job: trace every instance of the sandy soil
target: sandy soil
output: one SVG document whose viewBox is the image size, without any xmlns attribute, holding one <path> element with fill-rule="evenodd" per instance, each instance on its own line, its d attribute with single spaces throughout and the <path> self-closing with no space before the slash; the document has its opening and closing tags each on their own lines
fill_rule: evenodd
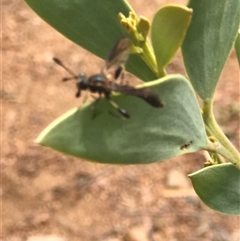
<svg viewBox="0 0 240 241">
<path fill-rule="evenodd" d="M 2 115 L 2 189 L 1 193 L 2 201 L 2 240 L 7 241 L 41 240 L 35 237 L 42 235 L 56 235 L 64 240 L 113 241 L 159 241 L 164 240 L 179 241 L 183 240 L 188 241 L 237 241 L 239 237 L 240 219 L 219 214 L 211 210 L 202 203 L 194 192 L 186 175 L 203 167 L 204 157 L 202 153 L 190 154 L 161 163 L 141 166 L 116 166 L 95 164 L 69 157 L 43 147 L 35 145 L 33 141 L 43 128 L 56 118 L 70 109 L 81 104 L 78 100 L 74 98 L 75 88 L 74 84 L 61 84 L 62 72 L 52 63 L 52 56 L 68 59 L 71 66 L 76 69 L 83 65 L 86 72 L 98 67 L 100 60 L 69 41 L 45 23 L 22 1 L 2 0 L 2 28 L 3 32 L 2 59 L 2 87 L 1 91 Z M 227 135 L 239 150 L 239 75 L 235 53 L 232 52 L 222 75 L 215 98 L 215 110 L 217 119 Z M 137 4 L 137 0 L 129 1 L 139 14 L 151 18 L 153 11 L 168 1 L 147 1 L 142 5 Z M 177 55 L 170 66 L 170 73 L 184 73 L 181 58 Z M 182 179 L 178 186 L 174 188 L 170 185 L 175 170 Z"/>
</svg>

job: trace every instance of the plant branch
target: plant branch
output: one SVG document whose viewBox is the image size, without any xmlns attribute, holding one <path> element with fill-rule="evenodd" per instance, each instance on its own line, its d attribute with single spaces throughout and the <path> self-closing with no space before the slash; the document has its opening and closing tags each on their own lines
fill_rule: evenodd
<svg viewBox="0 0 240 241">
<path fill-rule="evenodd" d="M 212 100 L 204 101 L 203 112 L 203 118 L 208 131 L 212 134 L 219 144 L 213 148 L 209 144 L 209 151 L 213 151 L 223 156 L 230 161 L 239 169 L 240 169 L 240 155 L 236 149 L 228 139 L 222 131 L 215 119 L 213 113 L 213 100 L 211 99 Z M 213 144 L 215 144 L 214 142 L 213 140 Z"/>
</svg>

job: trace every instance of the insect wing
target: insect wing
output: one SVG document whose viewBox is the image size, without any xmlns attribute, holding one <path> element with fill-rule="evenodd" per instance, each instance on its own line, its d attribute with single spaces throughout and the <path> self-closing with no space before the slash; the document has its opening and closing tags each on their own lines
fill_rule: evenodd
<svg viewBox="0 0 240 241">
<path fill-rule="evenodd" d="M 115 44 L 110 53 L 106 61 L 106 68 L 108 69 L 114 66 L 118 68 L 120 66 L 125 64 L 128 59 L 130 50 L 131 42 L 131 40 L 127 38 L 122 38 L 124 39 L 121 39 Z"/>
<path fill-rule="evenodd" d="M 125 63 L 128 59 L 130 51 L 131 41 L 131 40 L 127 38 L 122 38 L 124 39 L 120 39 L 114 46 L 110 52 L 110 53 L 105 63 L 105 65 L 102 71 L 103 74 L 107 76 L 108 79 L 112 81 L 119 78 L 123 72 Z"/>
</svg>

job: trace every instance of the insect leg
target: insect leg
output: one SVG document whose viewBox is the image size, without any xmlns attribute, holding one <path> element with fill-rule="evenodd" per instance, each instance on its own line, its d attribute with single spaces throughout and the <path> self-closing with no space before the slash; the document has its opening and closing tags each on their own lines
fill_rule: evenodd
<svg viewBox="0 0 240 241">
<path fill-rule="evenodd" d="M 81 89 L 79 87 L 75 95 L 77 99 L 78 98 L 81 96 Z"/>
<path fill-rule="evenodd" d="M 93 119 L 95 119 L 100 113 L 101 115 L 101 111 L 97 111 L 97 108 L 96 107 L 99 102 L 101 98 L 101 96 L 97 98 L 96 98 L 92 106 L 93 113 L 92 118 Z"/>
<path fill-rule="evenodd" d="M 124 65 L 123 67 L 122 65 L 118 67 L 115 72 L 114 77 L 115 80 L 120 79 L 120 85 L 128 85 L 128 80 L 127 82 L 124 78 Z M 113 83 L 114 85 L 114 80 Z"/>
<path fill-rule="evenodd" d="M 119 66 L 116 70 L 114 74 L 114 79 L 118 79 L 119 77 L 123 75 L 123 66 Z"/>
<path fill-rule="evenodd" d="M 119 107 L 116 102 L 115 102 L 112 100 L 108 98 L 109 103 L 113 106 L 124 119 L 129 119 L 130 117 L 129 113 L 124 109 Z"/>
</svg>

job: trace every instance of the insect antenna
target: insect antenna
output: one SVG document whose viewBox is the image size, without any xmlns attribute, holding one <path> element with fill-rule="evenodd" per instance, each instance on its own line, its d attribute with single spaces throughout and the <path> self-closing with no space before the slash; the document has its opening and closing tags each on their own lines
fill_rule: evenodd
<svg viewBox="0 0 240 241">
<path fill-rule="evenodd" d="M 75 77 L 65 77 L 61 80 L 65 82 L 66 81 L 72 80 L 73 79 L 77 79 L 77 76 L 73 76 Z"/>
<path fill-rule="evenodd" d="M 63 62 L 59 59 L 54 57 L 53 60 L 54 62 L 63 68 L 70 74 L 74 77 L 66 77 L 61 80 L 65 81 L 71 80 L 73 79 L 77 79 L 78 77 L 73 71 L 63 64 Z"/>
</svg>

